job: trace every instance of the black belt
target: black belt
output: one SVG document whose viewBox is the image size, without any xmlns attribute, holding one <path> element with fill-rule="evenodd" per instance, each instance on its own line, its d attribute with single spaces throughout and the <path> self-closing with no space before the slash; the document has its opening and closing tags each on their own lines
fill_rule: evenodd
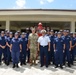
<svg viewBox="0 0 76 75">
<path fill-rule="evenodd" d="M 47 47 L 49 45 L 43 46 L 39 45 L 42 47 Z"/>
</svg>

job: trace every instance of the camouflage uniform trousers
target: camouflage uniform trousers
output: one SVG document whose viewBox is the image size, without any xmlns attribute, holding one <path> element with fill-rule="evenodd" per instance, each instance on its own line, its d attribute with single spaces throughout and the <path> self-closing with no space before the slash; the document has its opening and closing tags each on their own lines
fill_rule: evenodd
<svg viewBox="0 0 76 75">
<path fill-rule="evenodd" d="M 30 48 L 30 59 L 32 64 L 34 60 L 34 64 L 36 64 L 36 60 L 37 54 L 37 49 L 36 48 L 32 48 L 31 50 Z"/>
</svg>

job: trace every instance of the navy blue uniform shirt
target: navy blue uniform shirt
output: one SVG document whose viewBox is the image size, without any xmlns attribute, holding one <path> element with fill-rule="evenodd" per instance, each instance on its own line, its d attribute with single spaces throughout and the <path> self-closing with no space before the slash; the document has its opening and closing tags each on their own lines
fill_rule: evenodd
<svg viewBox="0 0 76 75">
<path fill-rule="evenodd" d="M 25 38 L 21 38 L 21 40 L 22 50 L 25 50 L 27 47 L 28 41 L 27 37 L 23 37 Z"/>
<path fill-rule="evenodd" d="M 0 37 L 0 45 L 5 46 L 6 45 L 6 41 L 5 36 L 4 37 Z M 1 48 L 1 47 L 0 46 L 0 48 Z"/>
<path fill-rule="evenodd" d="M 11 42 L 12 46 L 12 51 L 13 51 L 15 52 L 20 51 L 20 47 L 21 41 L 18 37 L 18 39 L 13 38 Z"/>
<path fill-rule="evenodd" d="M 71 37 L 67 35 L 66 37 L 65 35 L 64 41 L 65 39 L 65 44 L 67 50 L 68 48 L 69 50 L 70 46 Z"/>
<path fill-rule="evenodd" d="M 0 37 L 0 45 L 5 46 L 6 45 L 6 41 L 5 37 Z"/>
<path fill-rule="evenodd" d="M 51 42 L 50 46 L 51 44 L 51 49 L 53 49 L 53 45 L 55 37 L 53 36 L 55 35 L 50 35 L 49 37 Z"/>
<path fill-rule="evenodd" d="M 63 38 L 57 38 L 59 37 L 55 38 L 54 43 L 57 51 L 58 50 L 60 51 L 63 50 L 64 41 Z"/>
<path fill-rule="evenodd" d="M 72 46 L 76 44 L 76 38 L 74 37 L 71 38 L 72 44 Z"/>
</svg>

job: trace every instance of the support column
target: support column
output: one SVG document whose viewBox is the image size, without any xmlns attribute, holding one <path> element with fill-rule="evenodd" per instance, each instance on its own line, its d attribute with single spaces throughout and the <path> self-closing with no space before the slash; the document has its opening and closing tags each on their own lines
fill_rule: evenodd
<svg viewBox="0 0 76 75">
<path fill-rule="evenodd" d="M 10 30 L 10 21 L 8 19 L 6 22 L 6 29 L 9 30 Z"/>
<path fill-rule="evenodd" d="M 75 32 L 75 21 L 71 21 L 70 30 L 71 32 Z"/>
</svg>

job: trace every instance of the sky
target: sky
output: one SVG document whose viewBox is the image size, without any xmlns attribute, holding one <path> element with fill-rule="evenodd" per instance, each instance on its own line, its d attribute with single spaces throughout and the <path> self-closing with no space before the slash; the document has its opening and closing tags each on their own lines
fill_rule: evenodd
<svg viewBox="0 0 76 75">
<path fill-rule="evenodd" d="M 76 7 L 76 0 L 0 0 L 0 9 L 74 9 L 75 11 Z"/>
</svg>

